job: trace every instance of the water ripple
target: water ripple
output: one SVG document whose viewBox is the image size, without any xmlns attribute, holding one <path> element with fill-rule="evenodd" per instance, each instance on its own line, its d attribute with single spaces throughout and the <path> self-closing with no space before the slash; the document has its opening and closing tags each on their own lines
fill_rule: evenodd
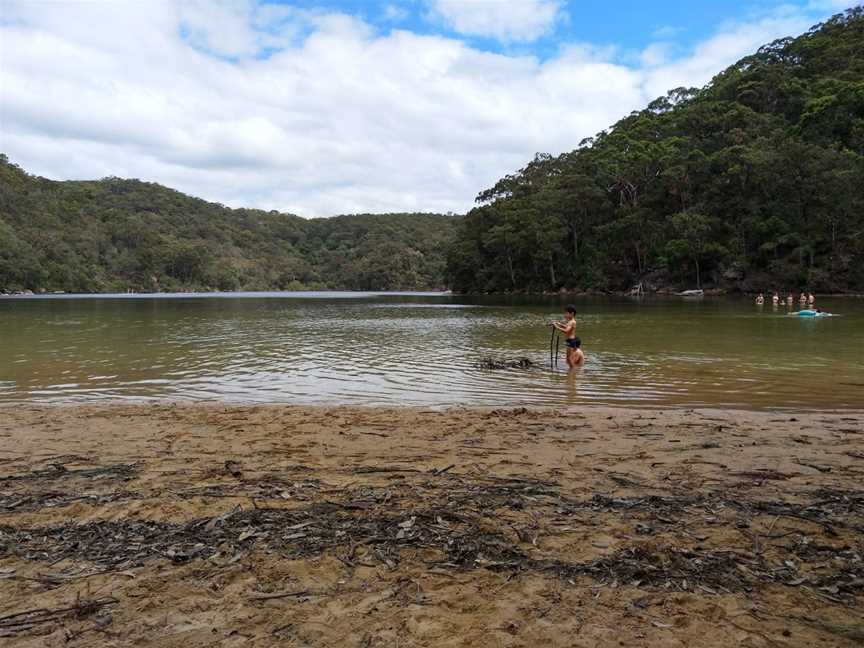
<svg viewBox="0 0 864 648">
<path fill-rule="evenodd" d="M 0 402 L 71 402 L 117 400 L 211 400 L 259 402 L 443 405 L 576 405 L 584 403 L 809 409 L 861 409 L 864 374 L 864 333 L 854 317 L 864 315 L 863 305 L 843 303 L 848 316 L 814 324 L 754 313 L 744 302 L 620 302 L 595 300 L 579 304 L 579 330 L 590 362 L 572 374 L 563 370 L 563 344 L 559 370 L 549 370 L 549 319 L 559 316 L 556 302 L 518 304 L 429 295 L 371 296 L 338 296 L 199 299 L 47 300 L 0 302 L 0 335 L 6 342 L 0 350 Z M 538 368 L 525 371 L 484 371 L 476 368 L 476 360 L 489 355 L 502 358 L 529 357 Z"/>
</svg>

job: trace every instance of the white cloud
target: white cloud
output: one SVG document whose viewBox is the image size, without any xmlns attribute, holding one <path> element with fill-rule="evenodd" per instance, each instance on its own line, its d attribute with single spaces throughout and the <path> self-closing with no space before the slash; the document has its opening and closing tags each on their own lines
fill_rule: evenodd
<svg viewBox="0 0 864 648">
<path fill-rule="evenodd" d="M 382 11 L 382 20 L 389 22 L 400 22 L 408 18 L 410 15 L 409 11 L 404 7 L 394 4 L 387 4 Z"/>
<path fill-rule="evenodd" d="M 861 1 L 851 0 L 811 0 L 808 5 L 809 9 L 817 11 L 833 11 L 838 13 L 846 9 L 861 5 Z"/>
<path fill-rule="evenodd" d="M 429 0 L 429 4 L 435 14 L 456 31 L 461 34 L 492 37 L 505 42 L 521 41 L 528 42 L 535 40 L 550 30 L 559 14 L 562 5 L 556 0 Z"/>
<path fill-rule="evenodd" d="M 643 65 L 650 67 L 658 66 L 668 61 L 672 50 L 672 44 L 667 42 L 660 41 L 651 44 L 642 51 L 640 55 L 640 59 Z"/>
<path fill-rule="evenodd" d="M 29 171 L 55 178 L 139 177 L 225 204 L 284 210 L 310 216 L 366 211 L 465 211 L 478 192 L 524 164 L 536 151 L 563 152 L 674 86 L 702 85 L 728 64 L 774 38 L 803 31 L 811 20 L 785 14 L 749 23 L 727 25 L 687 56 L 664 60 L 656 55 L 642 64 L 622 65 L 614 49 L 571 44 L 549 60 L 482 52 L 455 39 L 396 31 L 382 36 L 360 20 L 342 14 L 308 13 L 252 3 L 166 2 L 58 3 L 3 1 L 0 29 L 0 149 Z"/>
<path fill-rule="evenodd" d="M 666 25 L 657 29 L 652 32 L 652 37 L 660 39 L 667 39 L 677 35 L 685 31 L 682 27 L 674 26 L 670 25 Z"/>
<path fill-rule="evenodd" d="M 722 26 L 718 32 L 705 41 L 697 45 L 690 55 L 647 70 L 644 87 L 648 95 L 658 96 L 675 87 L 682 86 L 702 86 L 723 69 L 742 57 L 753 52 L 761 46 L 779 38 L 802 33 L 812 24 L 812 19 L 801 14 L 790 12 L 785 8 L 781 13 L 747 23 L 728 23 Z"/>
<path fill-rule="evenodd" d="M 250 0 L 187 0 L 177 6 L 180 29 L 190 43 L 203 50 L 227 57 L 238 57 L 254 55 L 265 49 L 285 47 L 299 34 L 298 13 L 283 5 L 260 5 Z"/>
</svg>

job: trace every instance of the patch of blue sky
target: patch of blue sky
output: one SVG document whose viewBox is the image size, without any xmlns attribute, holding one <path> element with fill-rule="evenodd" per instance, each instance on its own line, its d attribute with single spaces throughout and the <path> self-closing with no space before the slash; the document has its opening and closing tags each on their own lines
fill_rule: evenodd
<svg viewBox="0 0 864 648">
<path fill-rule="evenodd" d="M 810 17 L 814 24 L 841 10 L 845 4 L 840 0 L 672 0 L 620 0 L 616 1 L 558 0 L 559 13 L 546 32 L 527 42 L 459 32 L 436 12 L 431 0 L 262 0 L 262 4 L 283 5 L 313 13 L 342 13 L 360 19 L 382 36 L 394 30 L 405 30 L 416 34 L 441 36 L 460 40 L 477 50 L 510 55 L 528 55 L 544 60 L 554 57 L 564 48 L 573 45 L 588 45 L 616 53 L 615 58 L 628 62 L 654 43 L 663 43 L 669 55 L 686 52 L 715 33 L 724 24 L 754 21 L 767 16 L 793 12 Z M 466 4 L 473 2 L 499 3 L 502 11 L 507 11 L 507 3 L 521 0 L 464 0 Z M 300 41 L 313 30 L 308 26 L 296 35 Z M 850 7 L 858 0 L 847 0 Z"/>
<path fill-rule="evenodd" d="M 204 39 L 200 38 L 196 31 L 187 24 L 182 21 L 177 29 L 180 38 L 192 48 L 201 53 L 230 62 L 235 63 L 239 62 L 241 57 L 236 55 L 231 55 L 220 52 L 213 49 L 208 46 Z"/>
</svg>

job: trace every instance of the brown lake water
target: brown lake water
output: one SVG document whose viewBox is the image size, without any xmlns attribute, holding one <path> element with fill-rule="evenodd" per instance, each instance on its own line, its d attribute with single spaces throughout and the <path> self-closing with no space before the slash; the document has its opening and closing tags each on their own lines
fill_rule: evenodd
<svg viewBox="0 0 864 648">
<path fill-rule="evenodd" d="M 819 299 L 818 306 L 838 316 L 815 319 L 787 315 L 786 308 L 757 307 L 749 300 L 725 298 L 577 299 L 578 329 L 588 360 L 583 368 L 569 373 L 563 361 L 563 342 L 558 370 L 549 369 L 550 319 L 559 317 L 564 299 L 473 297 L 433 294 L 305 293 L 0 298 L 0 402 L 95 402 L 156 400 L 448 406 L 453 405 L 509 406 L 602 404 L 628 406 L 696 406 L 798 410 L 864 410 L 864 299 Z M 530 370 L 482 370 L 476 361 L 488 356 L 501 359 L 528 357 L 538 365 Z"/>
</svg>

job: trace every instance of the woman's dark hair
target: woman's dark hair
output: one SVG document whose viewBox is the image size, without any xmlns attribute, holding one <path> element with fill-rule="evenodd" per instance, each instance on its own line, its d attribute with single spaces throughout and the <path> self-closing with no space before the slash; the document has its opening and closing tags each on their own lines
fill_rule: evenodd
<svg viewBox="0 0 864 648">
<path fill-rule="evenodd" d="M 575 315 L 576 311 L 576 307 L 573 305 L 568 305 L 564 308 L 565 312 L 570 313 Z"/>
</svg>

